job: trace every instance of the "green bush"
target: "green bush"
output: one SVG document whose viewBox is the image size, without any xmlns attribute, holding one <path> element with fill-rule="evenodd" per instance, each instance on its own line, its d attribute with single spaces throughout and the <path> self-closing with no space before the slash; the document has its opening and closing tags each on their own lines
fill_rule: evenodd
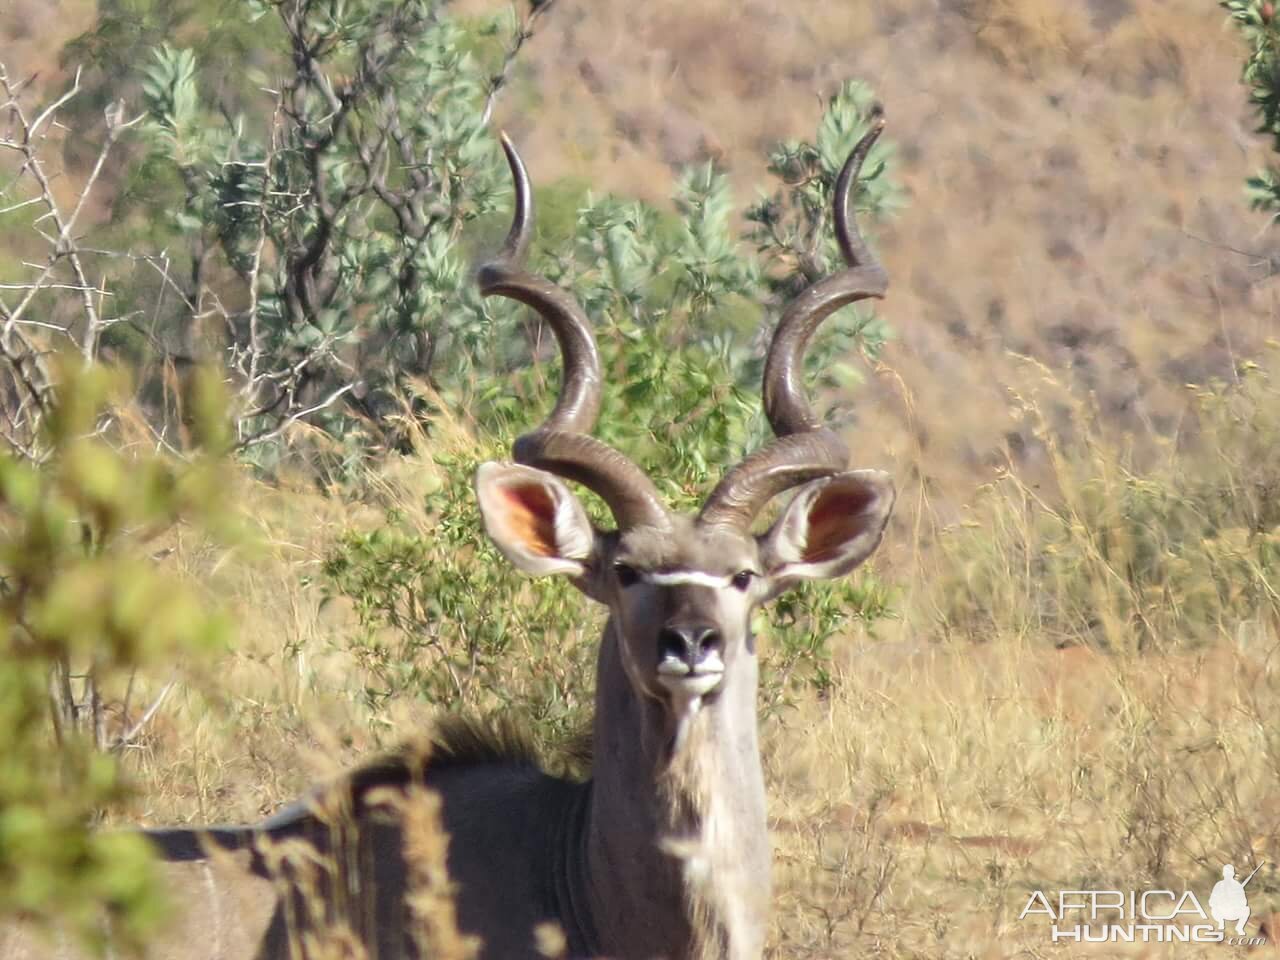
<svg viewBox="0 0 1280 960">
<path fill-rule="evenodd" d="M 1238 30 L 1248 46 L 1248 52 L 1242 71 L 1242 81 L 1249 89 L 1249 100 L 1258 115 L 1259 125 L 1256 131 L 1271 137 L 1273 151 L 1280 150 L 1280 26 L 1276 21 L 1274 0 L 1220 0 L 1219 5 L 1228 12 L 1230 21 Z M 1273 212 L 1273 219 L 1280 216 L 1280 172 L 1275 165 L 1270 165 L 1247 180 L 1247 192 L 1253 209 Z"/>
<path fill-rule="evenodd" d="M 834 270 L 839 254 L 826 232 L 833 180 L 854 141 L 864 132 L 871 99 L 864 87 L 851 83 L 831 99 L 815 144 L 784 144 L 771 156 L 772 169 L 783 181 L 777 193 L 748 212 L 758 256 L 747 254 L 735 237 L 728 181 L 708 165 L 688 172 L 677 184 L 674 218 L 639 202 L 587 197 L 572 239 L 540 234 L 543 271 L 574 291 L 596 323 L 606 382 L 597 435 L 636 458 L 675 509 L 694 509 L 729 465 L 766 440 L 768 429 L 760 410 L 761 337 L 773 328 L 771 315 L 804 284 L 805 270 Z M 559 357 L 529 365 L 527 340 L 503 333 L 515 308 L 495 299 L 481 304 L 490 320 L 472 348 L 494 354 L 494 343 L 507 344 L 494 367 L 446 385 L 438 402 L 464 425 L 457 432 L 437 428 L 420 446 L 439 472 L 423 505 L 389 511 L 383 529 L 349 534 L 325 564 L 329 588 L 353 602 L 366 632 L 357 653 L 380 680 L 370 699 L 409 693 L 443 706 L 520 708 L 552 737 L 585 723 L 600 622 L 580 623 L 584 604 L 566 583 L 529 583 L 510 569 L 483 536 L 470 481 L 484 459 L 505 459 L 514 436 L 533 427 L 557 389 Z M 771 708 L 782 704 L 798 684 L 829 684 L 829 645 L 853 617 L 872 624 L 891 613 L 887 589 L 866 571 L 850 582 L 806 587 L 777 603 L 772 641 L 766 640 L 766 699 Z M 874 356 L 885 332 L 868 311 L 846 310 L 832 320 L 809 362 L 814 375 L 848 362 L 855 347 Z M 875 218 L 895 195 L 886 171 L 889 148 L 873 150 L 856 201 Z M 608 521 L 607 511 L 587 495 L 597 519 Z M 537 678 L 529 689 L 521 673 Z"/>
<path fill-rule="evenodd" d="M 58 401 L 47 422 L 48 461 L 40 467 L 0 453 L 0 727 L 7 737 L 0 765 L 0 914 L 56 924 L 100 948 L 109 928 L 115 944 L 137 948 L 160 917 L 163 897 L 150 866 L 150 851 L 139 836 L 91 829 L 100 813 L 120 801 L 128 790 L 115 754 L 130 743 L 133 720 L 126 694 L 136 671 L 155 668 L 224 642 L 224 629 L 191 588 L 164 572 L 152 557 L 158 539 L 176 524 L 191 519 L 223 528 L 219 447 L 226 447 L 216 382 L 204 381 L 196 399 L 195 438 L 207 452 L 184 464 L 149 455 L 124 455 L 101 435 L 110 431 L 107 398 L 120 395 L 118 380 L 101 369 L 61 374 Z M 107 705 L 123 703 L 122 728 L 108 727 Z"/>
</svg>

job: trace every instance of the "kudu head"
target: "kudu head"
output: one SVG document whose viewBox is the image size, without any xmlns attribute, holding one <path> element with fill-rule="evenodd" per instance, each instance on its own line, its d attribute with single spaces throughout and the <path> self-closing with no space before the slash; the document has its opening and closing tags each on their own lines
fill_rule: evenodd
<svg viewBox="0 0 1280 960">
<path fill-rule="evenodd" d="M 848 451 L 839 436 L 818 421 L 806 398 L 801 379 L 806 345 L 822 321 L 845 304 L 885 294 L 887 276 L 870 254 L 848 210 L 848 193 L 884 123 L 879 116 L 846 161 L 836 183 L 833 221 L 847 268 L 810 286 L 785 309 L 769 348 L 763 383 L 764 406 L 776 438 L 727 472 L 694 517 L 669 511 L 648 476 L 626 456 L 591 436 L 601 398 L 601 365 L 589 321 L 570 293 L 522 268 L 532 231 L 532 192 L 524 165 L 505 134 L 502 141 L 515 183 L 515 219 L 501 253 L 478 272 L 482 294 L 513 298 L 535 309 L 555 332 L 564 361 L 561 394 L 546 423 L 515 441 L 512 462 L 482 464 L 476 477 L 479 502 L 489 536 L 512 563 L 529 575 L 562 574 L 610 610 L 626 678 L 640 698 L 663 705 L 674 751 L 693 716 L 724 698 L 754 706 L 756 667 L 750 624 L 753 609 L 802 580 L 842 576 L 857 567 L 878 545 L 895 499 L 889 475 L 875 470 L 847 471 Z M 613 513 L 617 530 L 598 530 L 562 478 L 574 481 L 597 493 Z M 767 532 L 752 533 L 752 523 L 771 499 L 788 490 L 795 495 Z"/>
</svg>

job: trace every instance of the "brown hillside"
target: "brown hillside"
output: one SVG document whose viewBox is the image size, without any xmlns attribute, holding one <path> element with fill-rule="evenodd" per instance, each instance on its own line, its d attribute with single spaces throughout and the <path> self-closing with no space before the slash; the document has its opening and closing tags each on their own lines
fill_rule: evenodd
<svg viewBox="0 0 1280 960">
<path fill-rule="evenodd" d="M 1232 377 L 1237 364 L 1277 331 L 1267 258 L 1238 251 L 1266 251 L 1265 220 L 1247 209 L 1241 182 L 1265 158 L 1237 80 L 1242 50 L 1216 5 L 1194 0 L 1096 0 L 1084 6 L 1041 0 L 944 0 L 935 4 L 727 2 L 619 4 L 562 0 L 528 48 L 523 72 L 499 110 L 499 121 L 518 131 L 539 180 L 571 172 L 603 188 L 661 199 L 676 165 L 714 155 L 731 170 L 743 203 L 767 180 L 762 152 L 773 140 L 809 134 L 819 110 L 815 98 L 852 76 L 871 82 L 887 107 L 911 204 L 881 239 L 893 284 L 883 308 L 896 333 L 862 423 L 861 461 L 886 465 L 904 480 L 918 465 L 933 497 L 963 499 L 1007 457 L 1035 461 L 1039 446 L 1009 393 L 1045 382 L 1045 373 L 1019 357 L 1033 357 L 1116 428 L 1171 432 L 1183 426 L 1185 383 Z"/>
</svg>

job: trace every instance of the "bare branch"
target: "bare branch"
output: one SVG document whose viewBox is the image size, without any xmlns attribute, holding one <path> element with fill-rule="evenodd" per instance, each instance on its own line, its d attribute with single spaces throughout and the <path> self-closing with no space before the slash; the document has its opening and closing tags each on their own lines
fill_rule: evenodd
<svg viewBox="0 0 1280 960">
<path fill-rule="evenodd" d="M 491 77 L 481 121 L 482 125 L 488 126 L 499 93 L 506 85 L 511 70 L 524 44 L 534 36 L 536 26 L 539 20 L 554 6 L 555 0 L 544 0 L 531 4 L 531 13 L 518 25 L 498 73 Z"/>
<path fill-rule="evenodd" d="M 110 746 L 110 752 L 118 753 L 131 746 L 138 735 L 145 729 L 177 683 L 176 679 L 171 679 L 163 687 L 157 696 L 144 712 L 138 721 L 126 732 L 121 733 Z M 130 687 L 133 681 L 131 676 Z"/>
<path fill-rule="evenodd" d="M 235 449 L 242 450 L 280 436 L 290 426 L 303 418 L 332 406 L 336 401 L 356 387 L 357 383 L 347 383 L 333 391 L 316 404 L 296 411 L 289 415 L 276 426 L 253 435 L 244 439 L 237 443 Z"/>
</svg>

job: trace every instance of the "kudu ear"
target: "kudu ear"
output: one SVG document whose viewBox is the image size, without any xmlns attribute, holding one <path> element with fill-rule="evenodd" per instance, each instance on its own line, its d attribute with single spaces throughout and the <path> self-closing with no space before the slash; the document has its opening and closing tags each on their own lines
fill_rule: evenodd
<svg viewBox="0 0 1280 960">
<path fill-rule="evenodd" d="M 578 579 L 584 575 L 595 546 L 595 532 L 580 502 L 562 481 L 547 472 L 519 464 L 488 462 L 479 467 L 476 477 L 476 491 L 486 530 L 490 538 L 511 563 L 524 573 L 536 576 L 564 574 Z"/>
<path fill-rule="evenodd" d="M 799 491 L 768 532 L 761 537 L 761 556 L 765 574 L 770 580 L 770 596 L 775 596 L 804 579 L 834 578 L 847 574 L 864 561 L 878 546 L 895 500 L 895 490 L 888 474 L 873 470 L 858 470 L 839 474 L 807 483 Z"/>
</svg>

